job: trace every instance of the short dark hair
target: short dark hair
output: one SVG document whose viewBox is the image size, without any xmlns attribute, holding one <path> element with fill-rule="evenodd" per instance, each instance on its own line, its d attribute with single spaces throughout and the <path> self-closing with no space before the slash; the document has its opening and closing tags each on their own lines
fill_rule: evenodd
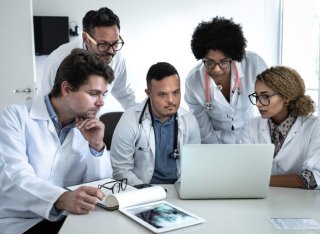
<svg viewBox="0 0 320 234">
<path fill-rule="evenodd" d="M 165 77 L 173 75 L 175 75 L 175 74 L 179 76 L 179 75 L 175 67 L 172 65 L 166 62 L 159 62 L 157 63 L 152 65 L 149 69 L 147 73 L 146 79 L 148 88 L 151 84 L 151 80 L 157 80 L 157 81 L 161 80 Z"/>
<path fill-rule="evenodd" d="M 101 26 L 110 27 L 116 25 L 120 31 L 120 20 L 118 16 L 110 9 L 106 7 L 103 7 L 98 10 L 91 10 L 87 12 L 83 19 L 82 23 L 83 27 L 83 31 L 89 33 L 91 36 L 93 32 L 92 32 L 95 27 L 103 27 Z"/>
<path fill-rule="evenodd" d="M 223 17 L 218 17 L 218 16 L 209 21 L 205 22 L 205 21 L 202 22 L 196 27 L 192 36 L 191 44 L 191 48 L 194 55 L 197 60 L 202 59 L 205 57 L 209 50 L 219 50 L 232 59 L 240 62 L 245 55 L 245 50 L 247 41 L 244 37 L 241 25 L 239 24 L 235 24 L 232 19 L 226 19 Z"/>
<path fill-rule="evenodd" d="M 64 81 L 66 81 L 76 90 L 82 85 L 88 81 L 90 75 L 97 75 L 103 77 L 110 84 L 114 79 L 114 75 L 113 71 L 110 66 L 104 63 L 98 56 L 83 49 L 77 49 L 72 50 L 70 54 L 63 60 L 58 69 L 56 75 L 53 87 L 50 94 L 51 97 L 58 97 L 61 93 L 61 86 Z"/>
</svg>

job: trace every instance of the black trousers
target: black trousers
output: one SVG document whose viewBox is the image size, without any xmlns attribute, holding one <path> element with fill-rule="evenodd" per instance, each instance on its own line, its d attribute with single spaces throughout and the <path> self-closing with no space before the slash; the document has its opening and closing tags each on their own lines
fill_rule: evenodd
<svg viewBox="0 0 320 234">
<path fill-rule="evenodd" d="M 26 234 L 39 234 L 43 233 L 48 234 L 57 234 L 59 231 L 64 222 L 66 217 L 65 217 L 60 220 L 56 222 L 51 222 L 47 220 L 42 221 L 35 225 L 25 232 L 23 233 Z"/>
</svg>

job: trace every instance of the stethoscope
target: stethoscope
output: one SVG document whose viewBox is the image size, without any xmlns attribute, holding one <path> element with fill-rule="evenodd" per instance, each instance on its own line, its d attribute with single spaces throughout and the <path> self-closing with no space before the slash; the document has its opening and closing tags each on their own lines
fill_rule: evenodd
<svg viewBox="0 0 320 234">
<path fill-rule="evenodd" d="M 238 69 L 235 63 L 233 61 L 232 65 L 233 64 L 235 71 L 235 82 L 232 88 L 231 93 L 230 102 L 232 109 L 236 110 L 237 105 L 239 100 L 239 97 L 241 93 L 241 84 Z M 213 104 L 211 102 L 211 95 L 210 78 L 207 72 L 206 71 L 205 78 L 205 89 L 206 107 L 206 111 L 211 111 L 215 108 L 213 108 Z M 231 121 L 233 121 L 236 113 L 235 114 L 235 111 L 233 115 L 227 114 L 227 118 L 231 119 Z M 216 87 L 221 91 L 222 88 L 220 84 Z M 236 96 L 234 101 L 233 101 L 235 92 L 236 94 Z M 234 126 L 232 125 L 231 129 L 234 130 Z"/>
<path fill-rule="evenodd" d="M 150 142 L 149 143 L 151 128 L 150 129 L 147 140 L 148 142 L 148 146 L 147 148 L 139 147 L 137 145 L 139 141 L 141 136 L 142 130 L 144 131 L 145 135 L 147 135 L 144 128 L 143 127 L 142 123 L 142 119 L 144 115 L 146 109 L 148 106 L 150 115 L 151 116 L 152 128 L 154 127 L 154 117 L 152 113 L 151 108 L 150 98 L 149 97 L 145 104 L 140 115 L 138 123 L 138 131 L 135 138 L 135 149 L 141 151 L 146 152 L 150 150 L 151 149 Z M 178 148 L 178 120 L 177 113 L 175 113 L 174 116 L 174 150 L 168 155 L 173 159 L 179 159 L 180 155 Z"/>
</svg>

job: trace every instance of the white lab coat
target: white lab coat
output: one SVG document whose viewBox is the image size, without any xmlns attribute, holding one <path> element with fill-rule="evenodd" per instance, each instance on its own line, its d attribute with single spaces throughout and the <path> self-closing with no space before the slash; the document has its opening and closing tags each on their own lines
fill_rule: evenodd
<svg viewBox="0 0 320 234">
<path fill-rule="evenodd" d="M 237 95 L 231 95 L 231 91 L 230 89 L 231 104 L 226 100 L 222 93 L 217 87 L 213 79 L 210 79 L 211 97 L 211 103 L 214 109 L 207 111 L 206 107 L 205 86 L 205 78 L 206 70 L 202 62 L 200 63 L 190 71 L 186 79 L 185 86 L 185 100 L 189 107 L 191 112 L 195 115 L 199 125 L 201 136 L 201 142 L 205 144 L 210 143 L 240 143 L 241 135 L 246 122 L 251 118 L 259 115 L 256 107 L 251 104 L 248 95 L 254 92 L 256 76 L 267 68 L 265 62 L 256 54 L 251 52 L 247 52 L 245 58 L 239 63 L 235 63 L 238 69 L 241 86 L 241 93 L 235 109 L 234 107 L 236 102 L 235 99 Z M 232 66 L 231 75 L 231 90 L 234 86 L 235 80 L 235 75 L 234 66 Z M 228 115 L 234 118 L 233 120 L 227 117 Z M 231 129 L 233 124 L 234 130 Z"/>
<path fill-rule="evenodd" d="M 317 189 L 320 189 L 320 119 L 317 117 L 298 117 L 288 134 L 280 150 L 273 161 L 272 171 L 272 175 L 282 175 L 300 172 L 304 169 L 310 170 L 313 174 L 317 183 Z M 272 144 L 271 140 L 270 131 L 267 119 L 263 119 L 259 117 L 250 120 L 245 128 L 242 140 L 242 143 L 257 144 Z"/>
<path fill-rule="evenodd" d="M 144 183 L 150 183 L 152 178 L 155 166 L 155 140 L 150 113 L 147 107 L 142 118 L 142 125 L 140 139 L 137 141 L 139 131 L 139 120 L 145 101 L 144 101 L 127 110 L 122 116 L 117 126 L 113 135 L 110 154 L 111 156 L 111 162 L 113 169 L 113 177 L 116 179 L 127 178 L 130 185 L 134 185 Z M 197 122 L 193 115 L 180 107 L 178 110 L 178 147 L 181 153 L 181 146 L 185 144 L 200 144 L 200 134 Z M 177 160 L 177 177 L 180 178 L 180 160 Z M 145 152 L 138 149 L 140 147 L 147 149 L 150 144 L 151 149 Z M 137 146 L 135 147 L 135 142 L 137 142 Z"/>
<path fill-rule="evenodd" d="M 32 104 L 30 101 L 22 105 L 13 105 L 6 108 L 0 115 L 0 227 L 0 233 L 5 234 L 22 233 L 43 219 L 43 217 L 52 221 L 59 219 L 61 214 L 54 215 L 50 213 L 54 204 L 61 195 L 66 191 L 63 187 L 69 186 L 112 176 L 112 172 L 109 153 L 106 150 L 101 157 L 95 157 L 91 154 L 88 143 L 83 137 L 79 130 L 75 128 L 71 129 L 64 141 L 61 145 L 53 123 L 49 115 L 45 104 L 44 97 L 37 97 Z"/>
<path fill-rule="evenodd" d="M 113 58 L 109 65 L 113 69 L 114 73 L 115 80 L 108 87 L 108 91 L 117 99 L 124 109 L 126 109 L 136 104 L 134 91 L 131 88 L 129 83 L 127 79 L 127 74 L 125 61 L 120 51 L 119 50 Z M 74 48 L 83 48 L 83 39 L 79 39 L 74 41 L 64 44 L 59 47 L 49 55 L 44 65 L 43 74 L 42 72 L 41 81 L 38 88 L 37 86 L 37 95 L 44 95 L 49 94 L 53 86 L 57 70 L 59 66 L 65 57 L 71 53 Z"/>
</svg>

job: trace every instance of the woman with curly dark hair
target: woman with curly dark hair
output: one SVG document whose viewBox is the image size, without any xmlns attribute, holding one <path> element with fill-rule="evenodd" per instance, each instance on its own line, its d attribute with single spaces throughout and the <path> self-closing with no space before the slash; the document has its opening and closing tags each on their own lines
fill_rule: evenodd
<svg viewBox="0 0 320 234">
<path fill-rule="evenodd" d="M 305 94 L 305 87 L 304 82 L 300 75 L 294 70 L 290 68 L 282 66 L 276 66 L 268 69 L 257 76 L 255 87 L 255 92 L 249 95 L 251 102 L 258 107 L 261 117 L 255 118 L 251 120 L 246 127 L 243 136 L 243 143 L 259 144 L 272 143 L 275 145 L 274 157 L 270 185 L 280 187 L 298 187 L 310 189 L 320 189 L 320 118 L 311 116 L 315 109 L 315 105 L 311 98 Z"/>
<path fill-rule="evenodd" d="M 190 111 L 196 116 L 200 129 L 202 143 L 240 143 L 241 135 L 247 120 L 259 114 L 252 106 L 246 96 L 253 92 L 256 76 L 258 74 L 267 68 L 266 64 L 257 54 L 245 51 L 246 44 L 247 42 L 243 35 L 242 28 L 239 24 L 235 24 L 232 19 L 226 19 L 222 17 L 215 17 L 211 21 L 205 22 L 201 22 L 196 28 L 193 34 L 191 42 L 191 48 L 195 58 L 202 61 L 191 70 L 186 79 L 186 83 L 185 100 L 189 106 Z"/>
</svg>

